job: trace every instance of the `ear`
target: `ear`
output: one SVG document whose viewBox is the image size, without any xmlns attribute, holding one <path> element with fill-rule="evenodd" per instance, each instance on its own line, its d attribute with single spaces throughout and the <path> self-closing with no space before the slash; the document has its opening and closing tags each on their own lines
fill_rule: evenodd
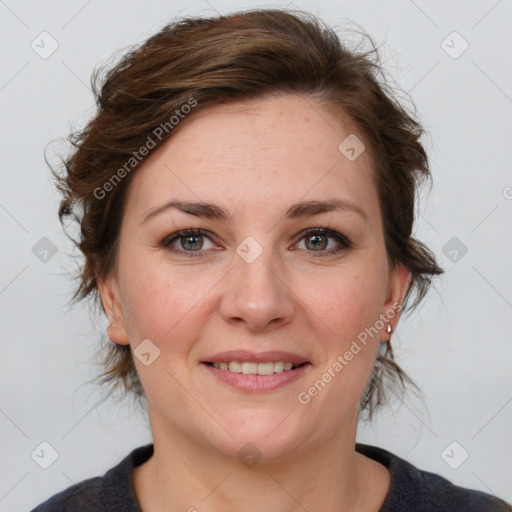
<svg viewBox="0 0 512 512">
<path fill-rule="evenodd" d="M 111 273 L 107 278 L 97 278 L 97 283 L 104 311 L 109 321 L 109 326 L 107 330 L 107 334 L 112 341 L 121 345 L 128 345 L 130 340 L 129 334 L 126 328 L 122 306 L 120 298 L 119 289 L 116 277 Z"/>
<path fill-rule="evenodd" d="M 402 302 L 411 278 L 410 272 L 402 263 L 398 263 L 394 269 L 390 274 L 387 297 L 384 306 L 383 314 L 386 320 L 386 325 L 383 331 L 383 341 L 387 340 L 389 336 L 386 331 L 388 323 L 391 327 L 393 333 L 394 332 L 398 323 L 402 309 Z"/>
</svg>

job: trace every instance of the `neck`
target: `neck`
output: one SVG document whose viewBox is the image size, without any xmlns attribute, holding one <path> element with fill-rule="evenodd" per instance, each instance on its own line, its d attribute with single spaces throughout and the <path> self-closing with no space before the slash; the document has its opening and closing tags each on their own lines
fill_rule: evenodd
<svg viewBox="0 0 512 512">
<path fill-rule="evenodd" d="M 244 463 L 237 457 L 229 456 L 193 441 L 184 434 L 160 430 L 153 422 L 154 454 L 146 463 L 134 470 L 134 485 L 141 507 L 146 512 L 165 510 L 175 511 L 204 512 L 242 510 L 249 512 L 260 511 L 263 503 L 268 512 L 289 512 L 318 510 L 339 511 L 378 512 L 389 488 L 389 473 L 384 466 L 355 452 L 355 435 L 357 420 L 352 429 L 342 431 L 326 443 L 324 438 L 321 444 L 304 447 L 284 456 Z"/>
</svg>

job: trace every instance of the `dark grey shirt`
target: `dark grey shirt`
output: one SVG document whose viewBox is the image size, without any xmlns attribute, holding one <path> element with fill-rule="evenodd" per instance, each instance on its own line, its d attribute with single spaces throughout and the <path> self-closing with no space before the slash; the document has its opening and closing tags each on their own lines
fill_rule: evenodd
<svg viewBox="0 0 512 512">
<path fill-rule="evenodd" d="M 512 512 L 512 507 L 501 500 L 485 493 L 456 486 L 441 476 L 418 469 L 404 460 L 381 448 L 357 443 L 356 450 L 387 467 L 391 476 L 391 486 L 385 501 L 379 512 Z M 146 462 L 153 455 L 153 443 L 136 449 L 103 476 L 88 479 L 76 484 L 53 496 L 35 508 L 32 512 L 142 512 L 137 501 L 132 481 L 133 468 Z"/>
</svg>

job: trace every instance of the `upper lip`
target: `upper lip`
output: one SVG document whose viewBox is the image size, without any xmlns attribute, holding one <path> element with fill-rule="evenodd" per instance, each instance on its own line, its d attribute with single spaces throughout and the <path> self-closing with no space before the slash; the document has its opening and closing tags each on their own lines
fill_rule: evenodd
<svg viewBox="0 0 512 512">
<path fill-rule="evenodd" d="M 205 363 L 210 362 L 215 363 L 235 361 L 240 362 L 253 362 L 258 363 L 284 361 L 285 362 L 290 362 L 296 365 L 309 362 L 306 358 L 294 353 L 283 351 L 269 351 L 256 353 L 254 352 L 242 350 L 234 350 L 232 351 L 226 351 L 213 355 L 202 361 Z"/>
</svg>

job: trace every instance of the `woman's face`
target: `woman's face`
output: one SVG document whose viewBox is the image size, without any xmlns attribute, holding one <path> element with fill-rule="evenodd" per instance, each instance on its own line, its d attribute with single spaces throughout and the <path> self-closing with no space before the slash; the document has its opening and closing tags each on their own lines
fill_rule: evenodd
<svg viewBox="0 0 512 512">
<path fill-rule="evenodd" d="M 301 452 L 342 436 L 355 437 L 359 400 L 369 378 L 380 341 L 387 340 L 386 324 L 395 325 L 408 273 L 402 265 L 390 274 L 384 244 L 382 222 L 368 148 L 356 158 L 360 145 L 351 152 L 354 136 L 338 148 L 350 132 L 311 98 L 285 95 L 230 106 L 220 105 L 195 114 L 137 170 L 129 189 L 121 230 L 117 266 L 106 280 L 99 282 L 102 299 L 113 324 L 108 333 L 113 341 L 133 347 L 137 370 L 147 397 L 153 436 L 181 438 L 234 456 L 250 441 L 265 457 Z M 302 367 L 286 371 L 289 361 Z M 232 364 L 216 368 L 211 362 Z M 186 234 L 179 232 L 189 229 L 199 231 Z M 173 200 L 175 206 L 162 207 Z"/>
</svg>

